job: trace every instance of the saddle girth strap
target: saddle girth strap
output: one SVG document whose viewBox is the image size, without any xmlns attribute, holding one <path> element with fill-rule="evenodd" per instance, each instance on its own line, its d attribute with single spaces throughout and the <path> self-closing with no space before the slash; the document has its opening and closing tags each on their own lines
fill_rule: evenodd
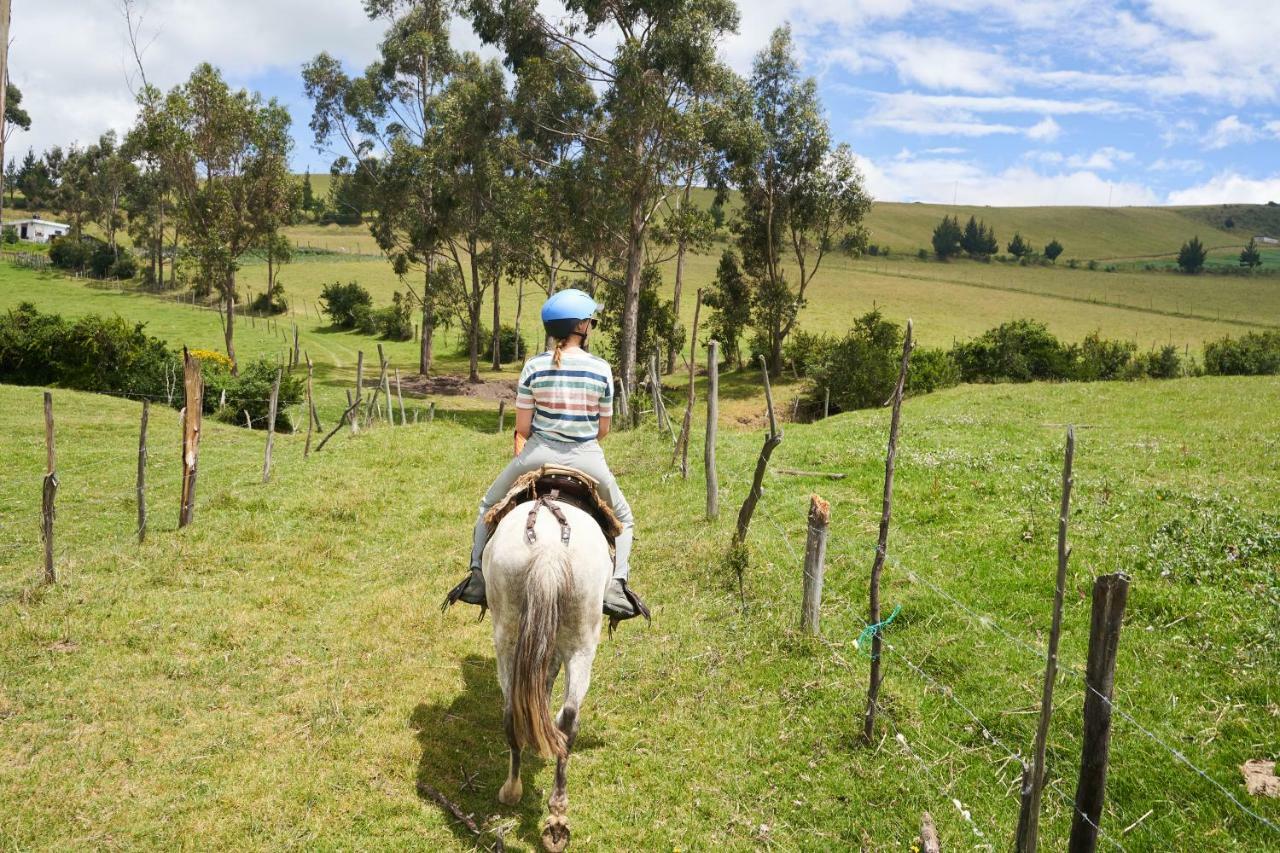
<svg viewBox="0 0 1280 853">
<path fill-rule="evenodd" d="M 550 494 L 538 497 L 533 502 L 526 521 L 526 539 L 529 544 L 533 544 L 536 540 L 535 524 L 539 508 L 545 506 L 552 514 L 558 522 L 561 532 L 561 542 L 567 546 L 570 540 L 570 526 L 561 508 L 555 503 L 554 499 L 559 497 L 559 490 L 553 490 Z"/>
</svg>

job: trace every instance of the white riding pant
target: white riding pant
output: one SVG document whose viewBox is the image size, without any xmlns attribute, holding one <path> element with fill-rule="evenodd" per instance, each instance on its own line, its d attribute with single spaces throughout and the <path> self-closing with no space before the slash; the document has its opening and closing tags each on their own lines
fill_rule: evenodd
<svg viewBox="0 0 1280 853">
<path fill-rule="evenodd" d="M 607 464 L 602 450 L 597 441 L 576 442 L 558 441 L 535 432 L 528 440 L 520 454 L 513 459 L 500 474 L 481 500 L 474 529 L 471 567 L 480 568 L 483 550 L 490 534 L 484 518 L 491 507 L 505 497 L 520 476 L 548 464 L 575 468 L 594 478 L 601 497 L 609 504 L 623 529 L 615 541 L 615 565 L 612 577 L 626 579 L 629 574 L 629 558 L 633 543 L 634 523 L 632 512 Z"/>
</svg>

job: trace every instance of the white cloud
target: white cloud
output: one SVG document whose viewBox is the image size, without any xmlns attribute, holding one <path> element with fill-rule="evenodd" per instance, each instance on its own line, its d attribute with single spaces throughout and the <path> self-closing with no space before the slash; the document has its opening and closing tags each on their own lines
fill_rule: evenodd
<svg viewBox="0 0 1280 853">
<path fill-rule="evenodd" d="M 1235 203 L 1264 204 L 1270 201 L 1280 202 L 1280 174 L 1260 179 L 1248 178 L 1231 170 L 1219 174 L 1200 184 L 1181 190 L 1169 192 L 1166 203 L 1173 205 L 1189 205 Z"/>
<path fill-rule="evenodd" d="M 1066 155 L 1055 151 L 1036 151 L 1028 152 L 1027 159 L 1050 165 L 1062 165 L 1072 169 L 1094 171 L 1112 171 L 1120 164 L 1135 160 L 1134 153 L 1107 146 L 1087 154 Z"/>
<path fill-rule="evenodd" d="M 1051 141 L 1057 138 L 1061 133 L 1061 126 L 1050 116 L 1046 116 L 1040 121 L 1026 130 L 1027 137 L 1033 140 L 1040 141 Z"/>
<path fill-rule="evenodd" d="M 1134 182 L 1106 180 L 1091 172 L 1082 170 L 1045 174 L 1025 166 L 1018 166 L 996 172 L 990 171 L 973 162 L 951 159 L 920 159 L 880 162 L 862 158 L 861 162 L 871 193 L 882 200 L 951 203 L 1006 206 L 1067 205 L 1106 206 L 1109 199 L 1114 206 L 1157 204 L 1160 198 L 1147 186 Z"/>
<path fill-rule="evenodd" d="M 1012 71 L 1007 62 L 999 55 L 985 51 L 970 49 L 944 39 L 928 37 L 922 38 L 898 32 L 879 35 L 867 48 L 893 64 L 899 77 L 904 83 L 920 85 L 928 89 L 989 93 L 1003 92 L 1010 88 Z"/>
<path fill-rule="evenodd" d="M 1201 161 L 1193 159 L 1165 158 L 1158 158 L 1147 166 L 1148 171 L 1159 172 L 1180 172 L 1195 173 L 1201 171 L 1205 168 L 1205 164 Z"/>
<path fill-rule="evenodd" d="M 1264 129 L 1273 136 L 1280 138 L 1280 120 L 1272 120 L 1274 121 L 1269 121 L 1264 124 Z"/>
<path fill-rule="evenodd" d="M 1258 130 L 1251 125 L 1240 120 L 1238 116 L 1233 114 L 1222 119 L 1213 125 L 1203 141 L 1205 147 L 1211 149 L 1220 149 L 1234 144 L 1254 142 L 1258 137 Z"/>
</svg>

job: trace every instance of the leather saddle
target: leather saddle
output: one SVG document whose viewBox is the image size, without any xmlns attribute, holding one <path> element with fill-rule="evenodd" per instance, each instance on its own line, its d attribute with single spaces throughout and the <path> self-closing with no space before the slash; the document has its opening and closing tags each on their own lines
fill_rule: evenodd
<svg viewBox="0 0 1280 853">
<path fill-rule="evenodd" d="M 518 478 L 506 495 L 493 506 L 484 517 L 491 533 L 502 519 L 518 505 L 527 501 L 538 500 L 542 506 L 548 501 L 572 505 L 595 519 L 611 548 L 622 527 L 611 507 L 599 494 L 597 480 L 578 469 L 548 464 L 527 473 Z M 567 534 L 567 522 L 561 521 L 562 530 Z"/>
</svg>

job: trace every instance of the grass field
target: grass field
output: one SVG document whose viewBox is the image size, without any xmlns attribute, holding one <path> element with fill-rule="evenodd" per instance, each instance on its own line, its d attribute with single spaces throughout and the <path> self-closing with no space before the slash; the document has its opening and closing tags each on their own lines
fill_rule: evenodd
<svg viewBox="0 0 1280 853">
<path fill-rule="evenodd" d="M 1123 569 L 1134 577 L 1117 672 L 1116 705 L 1245 801 L 1238 766 L 1279 744 L 1280 521 L 1274 511 L 1280 469 L 1280 379 L 1200 379 L 1164 382 L 962 387 L 906 403 L 884 602 L 904 609 L 888 633 L 880 739 L 870 748 L 857 744 L 868 662 L 851 644 L 864 622 L 866 577 L 874 546 L 887 411 L 855 413 L 810 426 L 788 425 L 774 465 L 847 473 L 841 481 L 772 476 L 753 528 L 745 613 L 720 560 L 761 439 L 749 430 L 721 434 L 722 519 L 703 522 L 700 465 L 687 483 L 665 470 L 666 442 L 646 429 L 610 437 L 607 451 L 639 518 L 634 581 L 655 608 L 652 628 L 628 624 L 602 645 L 569 783 L 576 849 L 906 849 L 925 808 L 937 817 L 945 849 L 1009 846 L 1016 822 L 1018 766 L 983 733 L 1024 754 L 1031 746 L 1043 661 L 951 602 L 951 598 L 1037 649 L 1048 628 L 1063 423 L 1078 423 L 1072 557 L 1041 848 L 1064 849 L 1078 755 L 1088 586 L 1093 575 Z M 551 768 L 526 764 L 526 803 L 512 810 L 495 803 L 506 762 L 488 623 L 434 606 L 463 568 L 474 501 L 508 453 L 509 440 L 456 423 L 373 429 L 303 461 L 301 436 L 277 436 L 273 482 L 260 483 L 262 434 L 206 423 L 194 526 L 177 532 L 177 413 L 153 408 L 149 473 L 152 531 L 141 547 L 133 539 L 138 404 L 55 390 L 60 488 L 56 548 L 61 584 L 39 587 L 39 488 L 44 459 L 39 389 L 0 387 L 0 757 L 0 839 L 7 848 L 127 847 L 461 849 L 471 837 L 414 789 L 425 780 L 491 825 L 505 825 L 511 850 L 534 846 Z M 1103 830 L 1131 850 L 1262 850 L 1277 839 L 1124 718 L 1116 719 Z M 814 489 L 833 502 L 822 641 L 796 633 L 807 495 Z M 1280 822 L 1280 802 L 1247 797 L 1248 806 Z M 900 732 L 928 771 L 897 745 Z"/>
</svg>

